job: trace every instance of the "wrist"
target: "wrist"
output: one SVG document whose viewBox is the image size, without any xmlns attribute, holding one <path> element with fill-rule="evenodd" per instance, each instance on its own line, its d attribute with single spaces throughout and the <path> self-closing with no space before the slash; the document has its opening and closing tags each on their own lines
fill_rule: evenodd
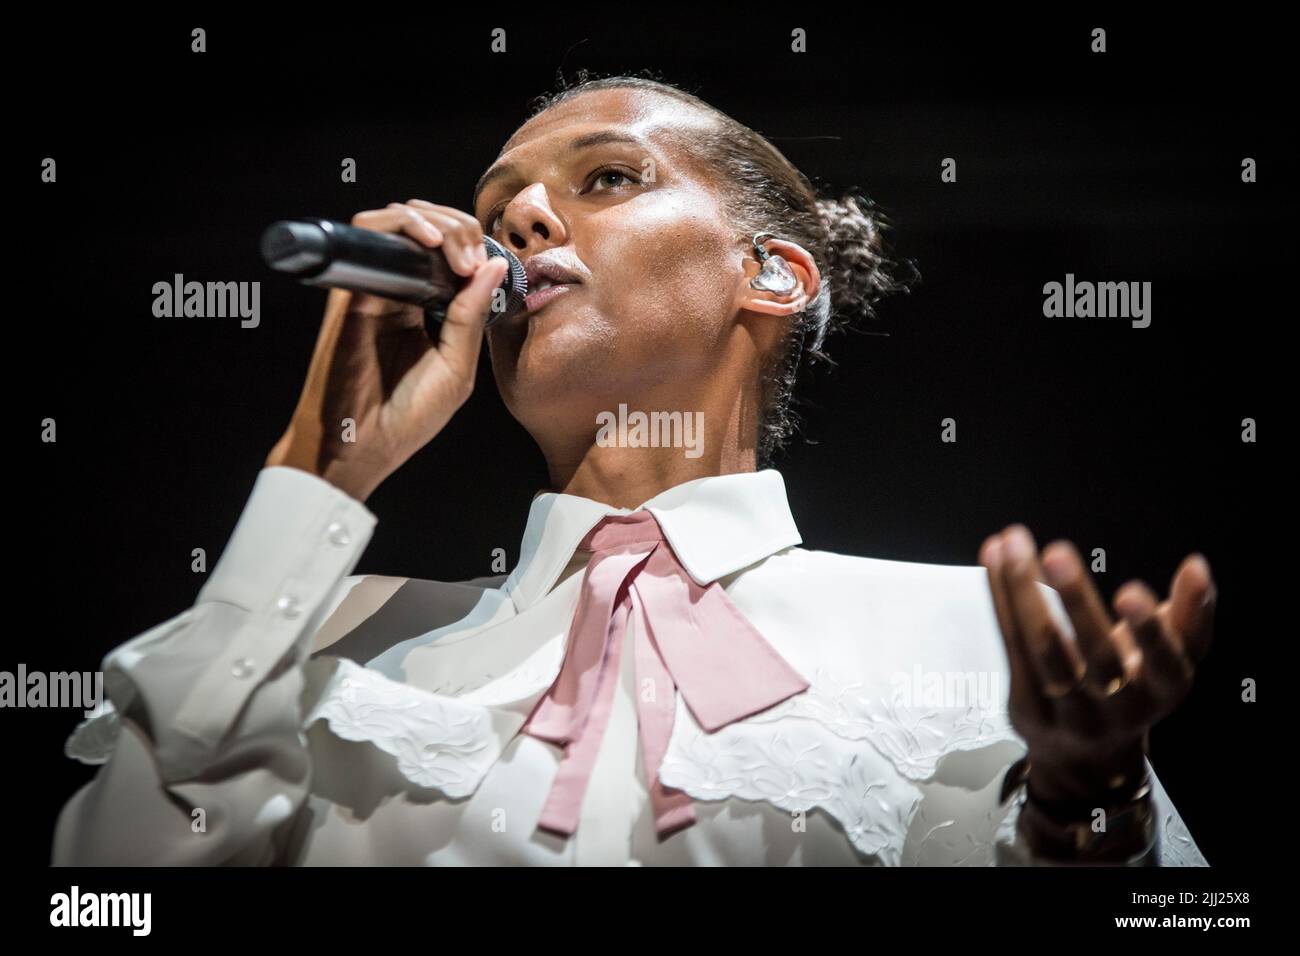
<svg viewBox="0 0 1300 956">
<path fill-rule="evenodd" d="M 319 443 L 306 442 L 296 437 L 292 425 L 268 455 L 265 461 L 265 467 L 290 467 L 307 473 L 326 481 L 360 503 L 364 503 L 382 481 L 382 477 L 377 480 L 369 473 L 363 473 L 352 463 L 324 456 Z"/>
<path fill-rule="evenodd" d="M 1145 738 L 1136 747 L 1126 747 L 1102 760 L 1049 760 L 1041 765 L 1027 755 L 1010 768 L 1003 783 L 1002 799 L 1023 784 L 1026 789 L 1016 828 L 1036 858 L 1063 864 L 1130 864 L 1154 860 L 1155 816 L 1145 758 Z"/>
<path fill-rule="evenodd" d="M 1060 820 L 1043 808 L 1031 796 L 1023 801 L 1017 822 L 1017 830 L 1035 859 L 1059 865 L 1155 865 L 1154 851 L 1157 841 L 1155 810 L 1149 786 L 1145 785 L 1131 798 L 1121 804 L 1095 808 L 1086 819 Z"/>
<path fill-rule="evenodd" d="M 1108 805 L 1134 792 L 1145 779 L 1146 771 L 1144 739 L 1138 740 L 1105 756 L 1063 758 L 1030 754 L 1032 769 L 1028 782 L 1028 793 L 1040 806 L 1060 819 L 1075 819 L 1085 817 L 1096 807 Z"/>
</svg>

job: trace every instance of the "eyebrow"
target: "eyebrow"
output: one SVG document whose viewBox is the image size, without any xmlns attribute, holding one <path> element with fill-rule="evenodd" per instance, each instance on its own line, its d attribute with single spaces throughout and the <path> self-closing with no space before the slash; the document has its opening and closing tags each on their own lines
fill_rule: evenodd
<svg viewBox="0 0 1300 956">
<path fill-rule="evenodd" d="M 648 148 L 648 144 L 641 138 L 612 130 L 603 130 L 579 136 L 568 144 L 568 152 L 572 154 L 596 146 L 612 143 L 628 143 Z M 515 173 L 515 167 L 510 163 L 492 166 L 480 179 L 474 190 L 471 208 L 476 207 L 480 196 L 486 187 L 497 180 Z"/>
</svg>

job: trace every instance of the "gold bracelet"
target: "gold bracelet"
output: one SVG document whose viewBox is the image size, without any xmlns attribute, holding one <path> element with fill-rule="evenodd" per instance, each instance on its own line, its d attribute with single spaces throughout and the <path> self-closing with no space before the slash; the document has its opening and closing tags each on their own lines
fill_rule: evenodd
<svg viewBox="0 0 1300 956">
<path fill-rule="evenodd" d="M 1149 777 L 1145 769 L 1140 780 L 1130 789 L 1127 781 L 1120 781 L 1107 798 L 1107 805 L 1096 808 L 1103 811 L 1102 828 L 1097 830 L 1095 812 L 1086 819 L 1061 819 L 1033 797 L 1028 787 L 1031 766 L 1027 756 L 1017 761 L 1004 776 L 1000 799 L 1003 804 L 1013 792 L 1023 787 L 1025 795 L 1017 825 L 1034 856 L 1057 863 L 1071 863 L 1089 865 L 1121 865 L 1141 859 L 1153 863 L 1156 837 L 1156 824 Z M 1131 847 L 1132 851 L 1122 860 L 1114 859 L 1115 847 Z"/>
</svg>

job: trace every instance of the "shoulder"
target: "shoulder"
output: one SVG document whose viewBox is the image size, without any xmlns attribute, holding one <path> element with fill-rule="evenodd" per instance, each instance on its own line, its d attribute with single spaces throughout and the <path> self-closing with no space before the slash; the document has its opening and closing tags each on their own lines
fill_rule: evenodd
<svg viewBox="0 0 1300 956">
<path fill-rule="evenodd" d="M 799 585 L 816 589 L 839 588 L 853 593 L 892 598 L 896 601 L 958 599 L 976 599 L 988 594 L 988 578 L 986 569 L 978 565 L 950 565 L 851 555 L 794 547 L 781 551 L 752 569 L 758 576 L 779 578 Z"/>
<path fill-rule="evenodd" d="M 348 576 L 340 584 L 325 607 L 312 646 L 313 654 L 328 649 L 330 653 L 357 659 L 358 654 L 370 654 L 405 639 L 459 623 L 486 606 L 493 608 L 508 597 L 501 587 L 507 576 L 503 574 L 457 581 L 445 581 L 369 574 Z"/>
<path fill-rule="evenodd" d="M 992 610 L 992 598 L 987 570 L 981 565 L 953 565 L 851 555 L 793 547 L 779 552 L 752 569 L 762 577 L 772 577 L 798 583 L 799 587 L 837 588 L 899 603 L 922 601 L 931 605 L 949 602 L 973 602 L 981 608 Z M 1046 583 L 1038 582 L 1039 590 L 1050 604 L 1059 605 L 1060 595 Z"/>
<path fill-rule="evenodd" d="M 1000 666 L 1005 653 L 986 568 L 980 565 L 950 565 L 849 555 L 791 547 L 740 573 L 728 586 L 728 592 L 746 606 L 797 625 L 802 640 L 853 647 L 876 658 L 896 656 L 900 659 L 990 661 Z M 1039 589 L 1058 620 L 1065 619 L 1058 592 L 1040 582 Z"/>
</svg>

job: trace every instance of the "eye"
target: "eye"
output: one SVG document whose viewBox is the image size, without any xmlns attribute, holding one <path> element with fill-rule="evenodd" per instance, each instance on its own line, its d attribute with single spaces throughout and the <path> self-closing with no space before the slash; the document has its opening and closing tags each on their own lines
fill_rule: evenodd
<svg viewBox="0 0 1300 956">
<path fill-rule="evenodd" d="M 605 191 L 618 188 L 623 185 L 634 185 L 640 182 L 636 174 L 615 166 L 607 166 L 596 170 L 589 178 L 589 184 L 582 192 Z M 491 209 L 485 218 L 485 235 L 492 236 L 500 226 L 502 216 L 510 201 L 506 201 Z"/>
<path fill-rule="evenodd" d="M 484 236 L 493 236 L 502 224 L 502 219 L 505 211 L 509 204 L 510 200 L 505 200 L 492 207 L 485 215 L 483 221 Z"/>
<path fill-rule="evenodd" d="M 588 191 L 604 191 L 617 188 L 622 184 L 620 180 L 630 184 L 636 184 L 640 181 L 634 175 L 616 166 L 606 166 L 597 170 L 592 174 Z"/>
</svg>

